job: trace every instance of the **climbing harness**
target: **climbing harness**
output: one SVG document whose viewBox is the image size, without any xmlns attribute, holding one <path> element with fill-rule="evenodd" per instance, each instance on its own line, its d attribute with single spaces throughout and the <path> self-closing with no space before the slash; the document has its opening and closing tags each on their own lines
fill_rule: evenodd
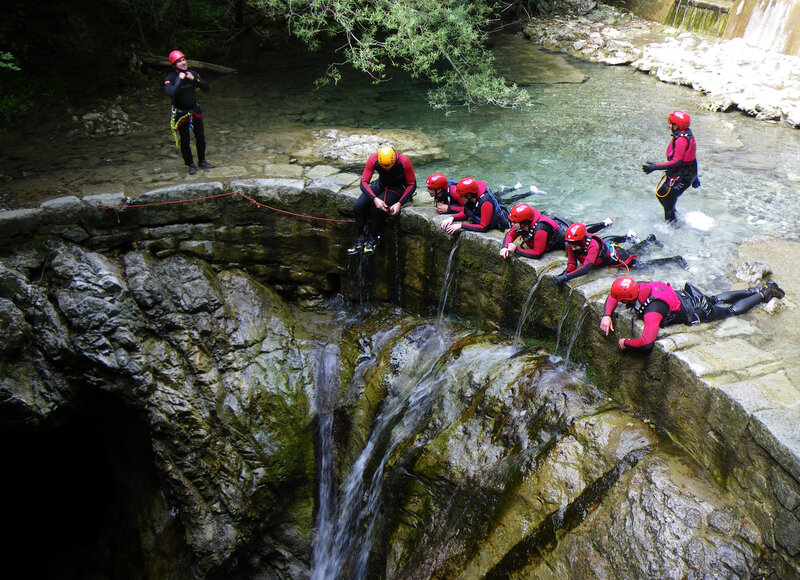
<svg viewBox="0 0 800 580">
<path fill-rule="evenodd" d="M 193 120 L 195 113 L 198 109 L 197 106 L 181 115 L 184 111 L 180 110 L 173 106 L 172 109 L 170 119 L 170 126 L 173 136 L 176 148 L 180 148 L 178 129 L 182 123 L 188 119 L 189 127 L 190 132 L 194 129 L 193 124 Z"/>
</svg>

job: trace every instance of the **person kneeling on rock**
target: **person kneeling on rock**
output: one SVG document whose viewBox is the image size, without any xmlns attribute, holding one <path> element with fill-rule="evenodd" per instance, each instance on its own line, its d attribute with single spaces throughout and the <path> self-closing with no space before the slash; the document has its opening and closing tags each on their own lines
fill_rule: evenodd
<svg viewBox="0 0 800 580">
<path fill-rule="evenodd" d="M 506 209 L 500 205 L 485 182 L 477 180 L 471 177 L 467 177 L 457 182 L 455 190 L 456 194 L 464 200 L 464 206 L 463 210 L 445 219 L 440 223 L 440 227 L 452 235 L 460 230 L 484 232 L 494 229 L 505 231 L 509 226 Z"/>
<path fill-rule="evenodd" d="M 685 269 L 687 262 L 680 256 L 674 256 L 656 259 L 645 262 L 637 260 L 639 251 L 650 245 L 661 245 L 652 234 L 643 241 L 639 241 L 635 231 L 629 230 L 625 236 L 617 235 L 602 237 L 587 232 L 587 227 L 580 223 L 574 223 L 569 226 L 565 234 L 567 249 L 568 264 L 566 270 L 554 278 L 554 283 L 562 284 L 589 273 L 596 266 L 621 267 L 631 268 L 635 266 L 640 267 L 661 265 L 669 263 L 675 263 Z M 626 249 L 621 246 L 622 242 L 628 242 L 633 244 L 630 248 Z"/>
<path fill-rule="evenodd" d="M 630 349 L 648 352 L 652 350 L 659 327 L 681 323 L 692 325 L 703 322 L 709 322 L 745 313 L 758 304 L 769 301 L 772 297 L 780 299 L 786 294 L 775 282 L 771 280 L 760 286 L 742 290 L 725 292 L 712 296 L 707 296 L 691 284 L 686 284 L 683 290 L 676 291 L 667 283 L 654 281 L 648 282 L 638 282 L 629 277 L 622 277 L 614 281 L 605 304 L 604 315 L 600 322 L 600 329 L 607 336 L 614 331 L 612 316 L 617 306 L 620 302 L 633 309 L 636 316 L 644 320 L 644 329 L 641 337 L 634 339 L 619 339 L 618 345 L 621 350 Z"/>
</svg>

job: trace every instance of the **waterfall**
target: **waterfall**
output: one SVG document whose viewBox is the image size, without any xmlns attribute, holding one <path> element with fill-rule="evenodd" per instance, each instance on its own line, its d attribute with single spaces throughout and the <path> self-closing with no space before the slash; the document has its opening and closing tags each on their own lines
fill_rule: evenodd
<svg viewBox="0 0 800 580">
<path fill-rule="evenodd" d="M 317 500 L 318 504 L 315 531 L 312 541 L 312 578 L 320 580 L 329 578 L 327 564 L 334 537 L 334 517 L 336 506 L 335 467 L 335 459 L 333 441 L 333 411 L 338 395 L 340 383 L 340 353 L 337 345 L 329 344 L 321 350 L 317 359 L 317 366 L 315 378 L 318 411 L 317 438 L 317 465 L 318 479 Z"/>
<path fill-rule="evenodd" d="M 444 277 L 443 284 L 437 318 L 438 318 L 439 322 L 442 322 L 447 301 L 450 286 L 455 276 L 455 271 L 452 266 L 454 257 L 458 247 L 459 246 L 460 236 L 456 236 L 455 241 L 449 255 Z"/>
<path fill-rule="evenodd" d="M 535 302 L 534 296 L 542 277 L 544 271 L 542 271 L 535 282 L 532 286 L 522 309 L 520 317 L 515 332 L 513 342 L 514 346 L 518 346 L 520 344 L 521 334 L 524 323 L 531 311 Z"/>
<path fill-rule="evenodd" d="M 792 25 L 797 23 L 798 16 L 794 13 L 797 7 L 795 2 L 789 1 L 771 1 L 767 2 L 761 1 L 754 4 L 742 36 L 743 39 L 748 45 L 766 50 L 777 51 L 783 51 L 789 42 L 790 36 L 793 30 Z"/>
<path fill-rule="evenodd" d="M 694 31 L 717 36 L 722 36 L 726 29 L 730 12 L 730 3 L 726 0 L 678 0 L 672 5 L 662 23 L 681 29 Z"/>
<path fill-rule="evenodd" d="M 508 358 L 517 350 L 508 346 L 473 349 L 467 354 L 463 351 L 453 360 L 447 359 L 447 365 L 438 363 L 452 354 L 454 335 L 449 329 L 437 323 L 423 325 L 401 350 L 407 355 L 409 346 L 416 349 L 415 357 L 403 364 L 418 378 L 400 377 L 394 383 L 396 389 L 401 389 L 392 400 L 387 401 L 374 421 L 367 443 L 340 488 L 340 500 L 334 517 L 335 527 L 331 544 L 326 545 L 327 552 L 317 554 L 311 578 L 365 578 L 383 497 L 384 476 L 388 461 L 399 444 L 406 442 L 424 427 L 432 405 L 438 400 L 436 393 L 453 380 L 453 374 L 462 369 L 480 368 Z"/>
<path fill-rule="evenodd" d="M 569 341 L 567 347 L 564 359 L 566 363 L 568 363 L 572 348 L 579 334 L 582 327 L 583 323 L 586 318 L 588 314 L 588 302 L 584 302 L 582 306 L 582 311 L 577 320 Z"/>
</svg>

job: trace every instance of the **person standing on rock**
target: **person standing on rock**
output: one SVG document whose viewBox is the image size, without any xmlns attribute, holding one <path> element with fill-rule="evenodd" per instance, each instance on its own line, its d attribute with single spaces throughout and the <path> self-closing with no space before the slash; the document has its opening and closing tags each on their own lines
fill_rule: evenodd
<svg viewBox="0 0 800 580">
<path fill-rule="evenodd" d="M 455 189 L 456 194 L 464 200 L 464 207 L 461 211 L 446 218 L 440 223 L 440 227 L 452 235 L 460 230 L 484 232 L 494 229 L 505 231 L 509 226 L 507 211 L 496 199 L 485 182 L 477 180 L 471 177 L 466 177 L 457 183 Z"/>
<path fill-rule="evenodd" d="M 172 100 L 171 126 L 177 147 L 179 141 L 180 150 L 190 175 L 196 174 L 198 167 L 194 163 L 191 148 L 190 131 L 194 130 L 199 168 L 207 169 L 213 166 L 205 159 L 206 145 L 203 116 L 196 98 L 196 90 L 209 91 L 209 86 L 196 71 L 190 70 L 184 54 L 178 50 L 173 50 L 169 55 L 169 61 L 174 70 L 164 79 L 164 86 L 166 93 Z"/>
<path fill-rule="evenodd" d="M 666 151 L 667 162 L 659 164 L 648 161 L 642 166 L 642 170 L 647 174 L 657 170 L 665 170 L 665 175 L 657 186 L 656 195 L 664 210 L 664 219 L 673 224 L 677 223 L 677 216 L 675 208 L 678 198 L 690 186 L 699 187 L 698 168 L 696 157 L 696 143 L 690 128 L 691 117 L 684 111 L 675 110 L 667 117 L 672 137 Z"/>
<path fill-rule="evenodd" d="M 354 204 L 355 219 L 358 236 L 354 244 L 346 250 L 348 255 L 354 255 L 362 252 L 366 255 L 372 254 L 377 246 L 384 227 L 387 214 L 395 216 L 400 214 L 402 206 L 410 202 L 416 189 L 415 172 L 410 160 L 390 146 L 384 146 L 368 158 L 360 183 L 361 194 Z M 374 173 L 378 172 L 378 180 L 371 181 Z"/>
<path fill-rule="evenodd" d="M 652 350 L 660 327 L 680 323 L 690 325 L 718 320 L 745 313 L 758 304 L 769 301 L 773 297 L 779 299 L 784 298 L 785 292 L 771 279 L 761 286 L 735 291 L 729 291 L 713 296 L 707 296 L 691 284 L 686 284 L 683 290 L 674 290 L 668 283 L 652 281 L 648 282 L 638 282 L 629 277 L 622 277 L 614 281 L 605 304 L 604 315 L 600 322 L 600 329 L 607 336 L 614 331 L 612 315 L 620 302 L 633 309 L 636 316 L 644 320 L 644 328 L 641 337 L 634 339 L 619 339 L 618 344 L 621 350 L 629 349 L 648 352 Z"/>
<path fill-rule="evenodd" d="M 546 252 L 565 248 L 565 234 L 568 227 L 572 222 L 558 217 L 552 218 L 543 215 L 535 208 L 526 203 L 515 205 L 511 210 L 508 216 L 512 226 L 506 233 L 500 253 L 501 258 L 508 259 L 512 254 L 517 253 L 522 256 L 534 259 L 541 259 Z M 586 225 L 587 232 L 594 233 L 613 224 L 613 220 L 609 217 L 602 222 Z"/>
</svg>

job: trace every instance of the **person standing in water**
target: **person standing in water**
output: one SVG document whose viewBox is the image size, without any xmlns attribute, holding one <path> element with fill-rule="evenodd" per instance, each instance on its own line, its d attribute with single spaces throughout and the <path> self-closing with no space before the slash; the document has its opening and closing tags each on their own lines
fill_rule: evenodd
<svg viewBox="0 0 800 580">
<path fill-rule="evenodd" d="M 667 117 L 672 137 L 666 151 L 667 162 L 658 164 L 648 161 L 642 166 L 642 170 L 647 174 L 657 170 L 665 170 L 665 174 L 657 188 L 656 195 L 664 211 L 664 219 L 673 224 L 677 222 L 677 215 L 675 211 L 675 206 L 680 195 L 691 186 L 699 188 L 698 169 L 696 158 L 696 143 L 690 127 L 691 120 L 689 115 L 683 111 L 675 110 Z"/>
<path fill-rule="evenodd" d="M 190 175 L 196 174 L 198 166 L 194 164 L 191 148 L 190 131 L 194 131 L 199 167 L 205 169 L 213 167 L 205 158 L 206 144 L 203 115 L 196 98 L 196 90 L 209 91 L 209 85 L 196 71 L 190 70 L 184 54 L 178 50 L 173 50 L 169 55 L 169 61 L 174 70 L 164 79 L 165 92 L 172 100 L 171 126 L 173 133 L 176 137 L 176 146 L 179 138 L 179 145 L 183 159 Z"/>
</svg>

